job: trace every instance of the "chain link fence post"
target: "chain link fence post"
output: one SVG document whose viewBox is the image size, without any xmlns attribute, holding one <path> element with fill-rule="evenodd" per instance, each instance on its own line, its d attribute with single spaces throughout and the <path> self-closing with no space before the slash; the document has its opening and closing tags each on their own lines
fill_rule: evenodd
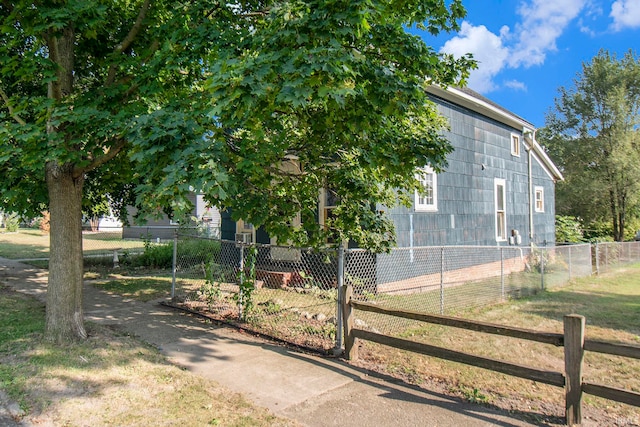
<svg viewBox="0 0 640 427">
<path fill-rule="evenodd" d="M 545 290 L 545 282 L 544 278 L 545 272 L 545 263 L 546 247 L 540 249 L 540 262 L 541 282 L 541 290 Z"/>
<path fill-rule="evenodd" d="M 343 352 L 343 306 L 346 302 L 344 299 L 344 294 L 343 290 L 344 284 L 345 258 L 345 250 L 341 244 L 337 252 L 337 288 L 338 294 L 336 310 L 336 342 L 332 353 L 337 356 Z"/>
<path fill-rule="evenodd" d="M 240 247 L 239 266 L 239 272 L 237 282 L 238 280 L 238 295 L 237 293 L 238 299 L 238 318 L 241 319 L 243 318 L 243 297 L 244 297 L 242 288 L 244 280 L 245 280 L 244 275 L 245 274 L 244 269 L 244 244 L 239 243 Z"/>
<path fill-rule="evenodd" d="M 177 256 L 178 236 L 178 232 L 177 229 L 174 233 L 173 242 L 172 265 L 172 277 L 171 298 L 174 299 L 175 297 L 176 280 L 177 266 Z"/>
<path fill-rule="evenodd" d="M 501 280 L 501 300 L 504 301 L 505 299 L 505 284 L 504 263 L 504 250 L 501 246 L 500 251 L 500 260 L 501 270 L 500 274 Z"/>
<path fill-rule="evenodd" d="M 599 249 L 598 242 L 596 242 L 595 245 L 595 263 L 596 273 L 598 276 L 600 272 L 599 257 Z"/>
<path fill-rule="evenodd" d="M 440 255 L 440 314 L 443 315 L 445 310 L 444 293 L 444 277 L 445 263 L 444 259 L 445 249 L 444 247 L 441 247 Z"/>
<path fill-rule="evenodd" d="M 572 260 L 571 247 L 569 244 L 568 251 L 568 267 L 569 281 L 571 281 L 572 277 Z"/>
</svg>

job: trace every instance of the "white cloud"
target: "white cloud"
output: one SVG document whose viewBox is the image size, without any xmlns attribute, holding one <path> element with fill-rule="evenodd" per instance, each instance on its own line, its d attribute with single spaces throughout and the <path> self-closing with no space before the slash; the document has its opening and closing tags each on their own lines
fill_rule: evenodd
<svg viewBox="0 0 640 427">
<path fill-rule="evenodd" d="M 636 0 L 616 0 L 612 5 L 610 15 L 609 15 L 613 20 L 612 28 L 617 31 L 619 31 L 625 28 L 633 28 L 640 27 L 640 1 Z"/>
<path fill-rule="evenodd" d="M 515 90 L 526 92 L 528 90 L 527 89 L 526 85 L 522 82 L 515 80 L 509 80 L 504 82 L 504 86 Z"/>
<path fill-rule="evenodd" d="M 518 36 L 518 41 L 513 47 L 509 62 L 512 67 L 539 65 L 543 63 L 547 52 L 556 50 L 556 41 L 571 21 L 576 18 L 585 5 L 587 0 L 535 0 L 530 3 L 523 3 L 519 8 L 518 13 L 522 19 L 516 26 L 515 32 Z"/>
<path fill-rule="evenodd" d="M 494 90 L 495 86 L 492 80 L 495 76 L 506 64 L 509 53 L 507 48 L 503 46 L 501 37 L 492 33 L 484 26 L 474 26 L 465 21 L 462 23 L 460 32 L 457 36 L 447 41 L 441 49 L 441 52 L 449 53 L 459 57 L 467 53 L 472 53 L 475 59 L 478 63 L 478 68 L 471 73 L 468 83 L 468 86 L 479 92 L 485 93 Z M 503 27 L 502 33 L 506 33 L 509 28 Z"/>
<path fill-rule="evenodd" d="M 446 42 L 440 51 L 460 56 L 470 52 L 478 62 L 478 69 L 471 72 L 468 85 L 473 89 L 483 94 L 499 88 L 493 79 L 505 68 L 528 67 L 543 64 L 547 53 L 557 50 L 556 41 L 562 34 L 568 25 L 584 10 L 590 5 L 589 0 L 533 0 L 521 3 L 517 11 L 519 19 L 511 29 L 505 25 L 500 29 L 499 34 L 492 33 L 483 25 L 475 26 L 468 22 L 463 22 L 459 34 Z M 526 90 L 525 86 L 512 81 L 503 85 L 518 90 Z M 618 0 L 617 2 L 627 1 L 640 3 L 638 0 Z"/>
</svg>

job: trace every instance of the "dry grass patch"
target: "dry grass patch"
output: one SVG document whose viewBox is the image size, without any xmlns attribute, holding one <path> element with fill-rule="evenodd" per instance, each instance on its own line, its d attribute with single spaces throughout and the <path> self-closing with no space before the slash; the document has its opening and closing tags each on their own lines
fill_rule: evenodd
<svg viewBox="0 0 640 427">
<path fill-rule="evenodd" d="M 99 325 L 88 324 L 89 337 L 86 341 L 64 347 L 53 346 L 42 341 L 43 315 L 42 305 L 28 297 L 0 288 L 0 321 L 9 332 L 0 335 L 0 384 L 10 398 L 18 402 L 23 411 L 20 420 L 34 425 L 75 426 L 88 425 L 159 426 L 187 425 L 192 426 L 220 425 L 229 426 L 282 426 L 297 425 L 293 421 L 275 417 L 265 409 L 254 406 L 241 395 L 227 390 L 218 385 L 172 365 L 156 350 L 116 331 Z"/>
<path fill-rule="evenodd" d="M 460 312 L 457 316 L 481 321 L 548 332 L 563 332 L 563 315 L 574 313 L 583 315 L 587 318 L 586 338 L 634 344 L 640 343 L 640 265 L 599 276 L 579 280 L 563 288 L 559 288 L 522 300 Z M 564 389 L 550 386 L 452 362 L 405 352 L 367 342 L 361 346 L 362 360 L 360 365 L 398 376 L 415 383 L 434 382 L 442 384 L 451 392 L 473 401 L 493 404 L 502 408 L 559 420 L 564 414 Z M 395 326 L 394 334 L 409 339 L 481 356 L 551 371 L 564 372 L 563 348 L 511 338 L 416 322 L 394 322 L 381 316 L 377 319 L 367 318 L 368 326 L 388 330 L 390 324 Z M 640 360 L 586 352 L 583 378 L 591 382 L 640 392 Z M 590 396 L 584 394 L 584 415 L 596 425 L 613 425 L 628 426 L 640 424 L 640 408 Z M 371 314 L 356 311 L 356 317 Z"/>
</svg>

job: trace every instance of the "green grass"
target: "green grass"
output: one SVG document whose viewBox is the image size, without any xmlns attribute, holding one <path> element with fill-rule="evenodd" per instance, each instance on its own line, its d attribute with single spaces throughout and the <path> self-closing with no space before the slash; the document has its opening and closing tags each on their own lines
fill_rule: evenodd
<svg viewBox="0 0 640 427">
<path fill-rule="evenodd" d="M 49 247 L 49 236 L 38 230 L 21 230 L 16 233 L 0 233 L 0 257 L 15 259 L 39 258 L 48 257 Z"/>
<path fill-rule="evenodd" d="M 150 301 L 162 298 L 169 298 L 171 289 L 171 278 L 163 277 L 121 277 L 115 280 L 103 281 L 98 281 L 91 283 L 95 286 L 106 291 L 142 301 Z"/>
<path fill-rule="evenodd" d="M 0 233 L 0 257 L 12 259 L 23 259 L 46 258 L 49 256 L 49 235 L 38 230 L 26 229 L 22 229 L 16 233 Z M 104 232 L 99 232 L 95 233 L 83 233 L 83 250 L 86 255 L 92 255 L 112 252 L 115 248 L 121 250 L 121 255 L 123 251 L 135 252 L 142 252 L 144 245 L 144 241 L 135 239 L 133 240 L 123 240 L 120 233 Z"/>
<path fill-rule="evenodd" d="M 119 334 L 108 328 L 93 324 L 87 324 L 89 338 L 82 342 L 62 347 L 54 346 L 43 341 L 44 309 L 42 304 L 31 298 L 0 287 L 0 386 L 12 400 L 18 402 L 25 414 L 23 421 L 31 424 L 64 425 L 125 425 L 130 426 L 165 425 L 220 425 L 247 426 L 296 425 L 292 421 L 275 417 L 265 409 L 255 407 L 239 394 L 232 393 L 216 384 L 171 365 L 158 351 L 127 336 Z"/>
<path fill-rule="evenodd" d="M 576 280 L 564 287 L 548 290 L 529 297 L 490 306 L 472 308 L 456 313 L 460 317 L 507 326 L 561 333 L 563 329 L 563 317 L 568 314 L 580 314 L 586 317 L 586 339 L 603 340 L 640 345 L 640 264 L 617 269 L 606 274 Z M 377 366 L 387 373 L 396 374 L 411 370 L 411 375 L 399 375 L 408 378 L 435 378 L 463 397 L 469 398 L 469 390 L 473 390 L 473 399 L 483 395 L 487 402 L 508 407 L 512 405 L 519 407 L 522 401 L 533 407 L 555 405 L 560 416 L 563 412 L 564 390 L 448 361 L 406 352 L 366 342 L 362 350 L 363 360 L 370 366 Z M 356 318 L 366 319 L 369 325 L 390 334 L 462 352 L 551 371 L 564 372 L 563 348 L 528 341 L 423 323 L 370 317 L 366 318 L 367 313 L 356 311 Z M 640 360 L 586 352 L 583 377 L 591 382 L 640 392 Z M 585 394 L 586 411 L 599 411 L 614 417 L 627 417 L 637 424 L 640 420 L 638 408 L 591 396 Z"/>
</svg>

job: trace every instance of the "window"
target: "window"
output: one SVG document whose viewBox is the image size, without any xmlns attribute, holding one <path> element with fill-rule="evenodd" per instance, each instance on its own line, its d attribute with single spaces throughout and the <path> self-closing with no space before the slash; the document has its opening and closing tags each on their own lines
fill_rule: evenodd
<svg viewBox="0 0 640 427">
<path fill-rule="evenodd" d="M 519 135 L 515 134 L 511 134 L 511 154 L 514 156 L 520 156 L 520 139 Z"/>
<path fill-rule="evenodd" d="M 337 193 L 333 189 L 327 188 L 323 188 L 320 195 L 319 212 L 319 223 L 326 230 L 328 229 L 329 223 L 335 216 L 334 211 L 337 206 L 338 206 L 340 199 Z M 334 237 L 330 237 L 328 240 L 328 243 L 332 243 L 335 241 Z"/>
<path fill-rule="evenodd" d="M 323 189 L 322 194 L 322 211 L 321 224 L 326 224 L 329 219 L 333 217 L 333 211 L 337 206 L 339 199 L 336 192 L 331 189 Z"/>
<path fill-rule="evenodd" d="M 416 179 L 420 182 L 420 189 L 415 191 L 415 211 L 437 211 L 437 176 L 430 167 L 425 167 L 416 175 Z"/>
<path fill-rule="evenodd" d="M 543 187 L 536 186 L 535 189 L 535 212 L 544 212 L 544 191 Z"/>
<path fill-rule="evenodd" d="M 496 223 L 496 241 L 506 241 L 507 237 L 506 230 L 507 232 L 506 219 L 506 202 L 505 179 L 495 179 L 495 201 Z"/>
</svg>

